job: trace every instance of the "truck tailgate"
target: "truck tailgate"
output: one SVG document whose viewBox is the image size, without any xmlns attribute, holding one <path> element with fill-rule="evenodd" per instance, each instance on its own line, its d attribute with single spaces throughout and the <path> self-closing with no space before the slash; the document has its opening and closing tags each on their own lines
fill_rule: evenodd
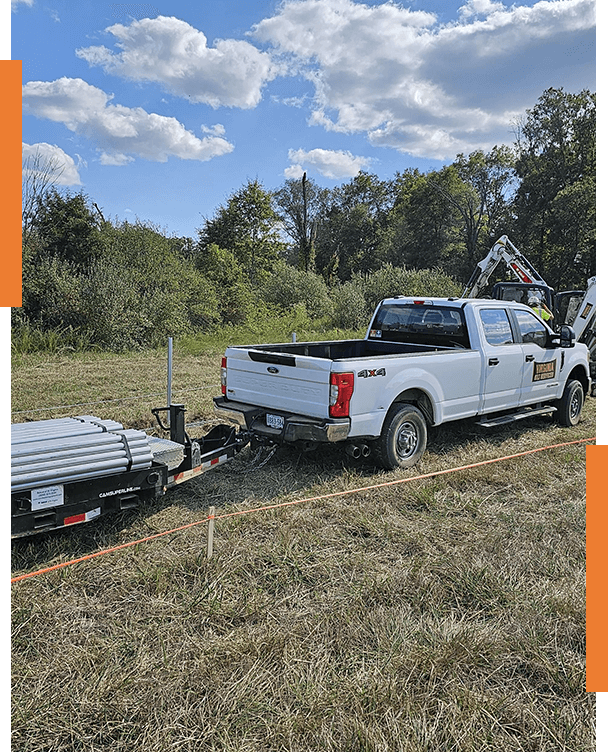
<svg viewBox="0 0 608 752">
<path fill-rule="evenodd" d="M 226 350 L 227 372 L 226 395 L 228 399 L 286 412 L 305 415 L 318 418 L 328 418 L 331 361 L 312 357 L 268 352 L 263 350 L 233 347 Z"/>
</svg>

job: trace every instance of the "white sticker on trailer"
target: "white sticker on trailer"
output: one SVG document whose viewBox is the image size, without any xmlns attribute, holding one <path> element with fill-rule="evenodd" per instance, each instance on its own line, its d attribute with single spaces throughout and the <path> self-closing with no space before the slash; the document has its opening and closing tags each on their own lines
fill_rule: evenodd
<svg viewBox="0 0 608 752">
<path fill-rule="evenodd" d="M 62 484 L 48 487 L 32 489 L 31 494 L 31 507 L 32 511 L 37 511 L 43 509 L 64 505 L 64 488 Z"/>
</svg>

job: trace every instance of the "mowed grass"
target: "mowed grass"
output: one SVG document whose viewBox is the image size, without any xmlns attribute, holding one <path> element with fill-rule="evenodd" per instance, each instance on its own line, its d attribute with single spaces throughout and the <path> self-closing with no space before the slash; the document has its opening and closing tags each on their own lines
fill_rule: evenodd
<svg viewBox="0 0 608 752">
<path fill-rule="evenodd" d="M 573 751 L 594 749 L 594 696 L 585 694 L 585 447 L 577 444 L 399 485 L 382 484 L 594 435 L 595 399 L 586 402 L 583 423 L 571 430 L 543 417 L 489 431 L 468 421 L 432 431 L 428 452 L 415 470 L 387 473 L 348 458 L 337 447 L 306 455 L 280 448 L 263 468 L 255 468 L 248 448 L 231 463 L 174 490 L 146 508 L 55 534 L 13 542 L 14 576 L 206 518 L 211 504 L 219 514 L 373 486 L 368 490 L 217 520 L 213 558 L 206 558 L 206 523 L 12 585 L 13 749 L 25 752 L 126 750 L 359 751 Z M 84 402 L 102 391 L 108 400 L 123 396 L 128 389 L 145 394 L 166 377 L 162 355 L 98 359 L 89 355 L 86 361 L 46 360 L 37 384 L 63 383 L 61 393 L 32 388 L 31 362 L 14 369 L 14 409 Z M 214 380 L 219 356 L 174 359 L 184 388 L 195 386 L 200 373 Z M 125 422 L 150 420 L 138 403 L 109 403 L 93 413 Z M 209 389 L 194 417 L 212 418 Z"/>
</svg>

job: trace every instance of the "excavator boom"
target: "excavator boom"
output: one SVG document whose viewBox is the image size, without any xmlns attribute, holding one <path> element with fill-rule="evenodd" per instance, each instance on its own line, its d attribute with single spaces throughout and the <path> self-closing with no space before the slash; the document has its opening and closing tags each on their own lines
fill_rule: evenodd
<svg viewBox="0 0 608 752">
<path fill-rule="evenodd" d="M 572 326 L 577 340 L 587 345 L 590 353 L 592 378 L 595 378 L 596 334 L 596 277 L 589 278 L 586 291 L 570 291 L 556 294 L 554 302 L 554 291 L 544 280 L 525 256 L 516 248 L 507 235 L 503 235 L 494 244 L 485 258 L 478 263 L 461 296 L 467 298 L 476 298 L 488 285 L 488 280 L 502 261 L 517 277 L 520 282 L 499 283 L 494 286 L 492 297 L 503 299 L 522 299 L 514 296 L 529 295 L 533 292 L 543 298 L 555 315 L 553 326 L 567 324 Z"/>
<path fill-rule="evenodd" d="M 521 282 L 528 284 L 540 284 L 548 288 L 547 284 L 529 261 L 513 244 L 506 235 L 502 235 L 495 243 L 487 255 L 476 267 L 462 294 L 462 297 L 478 297 L 480 292 L 488 285 L 488 281 L 494 271 L 502 261 L 512 270 Z"/>
</svg>

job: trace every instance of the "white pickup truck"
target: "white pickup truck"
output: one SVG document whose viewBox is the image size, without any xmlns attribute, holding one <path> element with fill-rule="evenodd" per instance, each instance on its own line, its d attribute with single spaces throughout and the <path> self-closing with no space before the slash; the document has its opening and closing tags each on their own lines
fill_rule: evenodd
<svg viewBox="0 0 608 752">
<path fill-rule="evenodd" d="M 222 362 L 222 395 L 214 399 L 216 412 L 245 429 L 254 443 L 295 444 L 306 450 L 327 442 L 344 442 L 351 456 L 372 455 L 378 465 L 387 469 L 406 468 L 416 463 L 425 451 L 428 427 L 475 416 L 486 427 L 541 414 L 556 412 L 561 425 L 577 425 L 590 383 L 588 349 L 576 341 L 571 327 L 564 326 L 557 335 L 526 305 L 503 300 L 397 297 L 383 300 L 376 309 L 364 339 L 228 347 Z"/>
</svg>

